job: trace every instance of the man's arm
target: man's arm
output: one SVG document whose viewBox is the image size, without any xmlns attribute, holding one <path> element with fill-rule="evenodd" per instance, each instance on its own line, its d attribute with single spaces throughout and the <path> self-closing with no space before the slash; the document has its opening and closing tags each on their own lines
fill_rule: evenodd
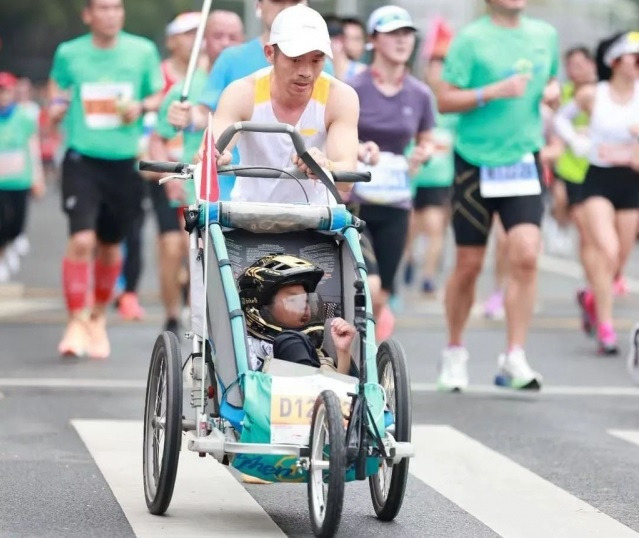
<svg viewBox="0 0 639 538">
<path fill-rule="evenodd" d="M 249 120 L 252 114 L 253 100 L 253 84 L 251 78 L 244 78 L 233 83 L 222 93 L 212 120 L 213 132 L 213 139 L 217 141 L 223 132 L 230 126 L 239 121 L 245 121 Z M 223 153 L 217 157 L 217 166 L 223 166 L 230 164 L 232 158 L 231 151 L 237 142 L 238 134 L 230 142 Z M 198 153 L 198 160 L 201 160 L 206 132 L 205 132 Z"/>
<path fill-rule="evenodd" d="M 500 81 L 481 87 L 469 89 L 462 89 L 444 81 L 439 85 L 437 99 L 439 111 L 445 113 L 465 112 L 480 107 L 493 100 L 519 97 L 524 95 L 530 76 L 522 74 L 517 74 Z"/>
<path fill-rule="evenodd" d="M 48 85 L 48 108 L 50 121 L 54 126 L 60 123 L 64 117 L 68 109 L 70 100 L 68 91 L 61 89 L 57 82 L 50 78 Z"/>
<path fill-rule="evenodd" d="M 327 129 L 326 154 L 323 162 L 321 162 L 321 151 L 316 158 L 319 164 L 330 171 L 351 171 L 356 170 L 358 157 L 359 144 L 358 135 L 359 99 L 354 89 L 343 83 L 336 81 L 327 107 L 328 125 Z M 346 183 L 338 183 L 337 187 L 339 191 L 349 192 L 352 188 L 352 184 Z"/>
</svg>

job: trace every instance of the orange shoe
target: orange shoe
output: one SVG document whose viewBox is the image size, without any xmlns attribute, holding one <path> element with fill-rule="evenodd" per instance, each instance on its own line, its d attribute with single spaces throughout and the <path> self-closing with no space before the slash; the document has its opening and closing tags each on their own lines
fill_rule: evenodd
<svg viewBox="0 0 639 538">
<path fill-rule="evenodd" d="M 379 343 L 391 337 L 393 333 L 395 324 L 395 317 L 392 311 L 388 305 L 385 305 L 382 309 L 376 321 L 376 341 Z"/>
<path fill-rule="evenodd" d="M 84 320 L 77 318 L 71 318 L 68 323 L 62 339 L 58 347 L 59 354 L 64 357 L 80 357 L 86 354 L 88 342 L 88 335 L 86 322 Z"/>
<path fill-rule="evenodd" d="M 92 317 L 87 323 L 87 327 L 89 339 L 88 341 L 87 350 L 89 356 L 94 359 L 105 359 L 109 357 L 110 353 L 110 344 L 106 328 L 106 315 L 99 315 L 101 316 Z"/>
<path fill-rule="evenodd" d="M 143 319 L 145 315 L 144 309 L 140 306 L 137 294 L 133 292 L 125 292 L 120 297 L 118 303 L 118 311 L 121 318 L 128 321 L 138 320 L 138 321 Z"/>
</svg>

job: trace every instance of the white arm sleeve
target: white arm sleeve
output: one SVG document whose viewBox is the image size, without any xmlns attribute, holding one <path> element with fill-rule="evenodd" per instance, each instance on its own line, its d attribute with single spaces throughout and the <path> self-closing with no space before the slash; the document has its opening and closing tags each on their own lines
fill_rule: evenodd
<svg viewBox="0 0 639 538">
<path fill-rule="evenodd" d="M 554 124 L 555 131 L 562 140 L 569 145 L 575 155 L 582 157 L 587 155 L 592 147 L 588 137 L 577 133 L 573 123 L 574 119 L 580 114 L 581 110 L 575 101 L 571 100 L 557 111 L 555 115 Z"/>
</svg>

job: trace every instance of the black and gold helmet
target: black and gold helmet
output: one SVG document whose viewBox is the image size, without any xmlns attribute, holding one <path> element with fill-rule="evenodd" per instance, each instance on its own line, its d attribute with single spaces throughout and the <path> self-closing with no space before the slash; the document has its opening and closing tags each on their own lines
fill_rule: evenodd
<svg viewBox="0 0 639 538">
<path fill-rule="evenodd" d="M 238 280 L 239 294 L 249 333 L 257 337 L 271 341 L 284 329 L 273 322 L 268 314 L 268 307 L 278 290 L 284 286 L 297 284 L 302 285 L 307 294 L 313 294 L 324 275 L 324 271 L 308 261 L 289 255 L 279 254 L 262 257 L 245 270 Z M 323 324 L 319 325 L 315 322 L 299 329 L 304 332 L 314 333 L 319 330 L 323 331 Z"/>
</svg>

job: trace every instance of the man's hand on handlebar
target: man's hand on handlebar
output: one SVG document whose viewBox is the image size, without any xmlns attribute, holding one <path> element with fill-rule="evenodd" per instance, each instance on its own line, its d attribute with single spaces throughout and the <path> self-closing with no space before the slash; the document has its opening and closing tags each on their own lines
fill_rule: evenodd
<svg viewBox="0 0 639 538">
<path fill-rule="evenodd" d="M 322 151 L 315 147 L 313 147 L 307 150 L 308 154 L 323 168 L 332 171 L 332 164 L 331 162 Z M 317 177 L 302 160 L 297 154 L 292 157 L 292 163 L 303 173 L 312 179 L 317 179 Z"/>
</svg>

